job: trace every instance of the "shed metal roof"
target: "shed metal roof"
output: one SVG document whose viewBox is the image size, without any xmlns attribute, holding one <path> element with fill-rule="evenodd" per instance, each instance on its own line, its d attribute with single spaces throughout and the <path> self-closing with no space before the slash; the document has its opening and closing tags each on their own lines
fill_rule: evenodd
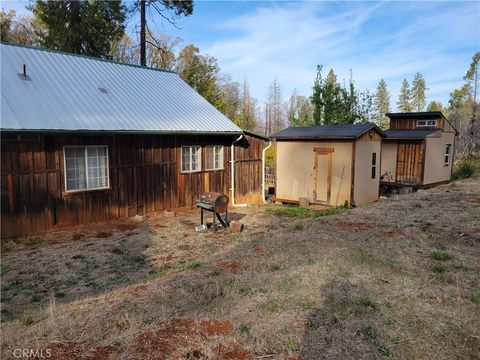
<svg viewBox="0 0 480 360">
<path fill-rule="evenodd" d="M 340 125 L 329 125 L 306 127 L 290 127 L 279 132 L 270 137 L 279 140 L 288 139 L 356 139 L 366 132 L 375 129 L 384 137 L 383 131 L 374 124 L 370 123 L 364 124 Z"/>
<path fill-rule="evenodd" d="M 387 139 L 422 139 L 437 132 L 440 133 L 442 129 L 413 129 L 409 130 L 401 129 L 390 129 L 385 131 Z"/>
<path fill-rule="evenodd" d="M 115 131 L 177 133 L 242 133 L 241 129 L 234 124 L 185 82 L 175 72 L 165 71 L 42 49 L 12 45 L 2 43 L 0 47 L 1 73 L 1 130 L 70 131 Z M 24 63 L 29 80 L 22 79 Z"/>
</svg>

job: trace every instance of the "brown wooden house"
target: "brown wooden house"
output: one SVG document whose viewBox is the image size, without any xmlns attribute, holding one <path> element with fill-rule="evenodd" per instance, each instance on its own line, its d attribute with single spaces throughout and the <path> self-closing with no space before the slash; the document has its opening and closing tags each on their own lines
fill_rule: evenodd
<svg viewBox="0 0 480 360">
<path fill-rule="evenodd" d="M 167 209 L 190 208 L 199 195 L 206 191 L 224 192 L 237 203 L 262 202 L 262 152 L 265 138 L 251 133 L 244 132 L 219 112 L 174 73 L 46 50 L 1 44 L 1 233 L 3 237 L 45 231 L 63 226 L 82 224 L 155 212 Z"/>
<path fill-rule="evenodd" d="M 441 112 L 412 112 L 410 113 L 390 113 L 386 115 L 390 118 L 390 129 L 385 131 L 386 135 L 382 145 L 382 156 L 381 185 L 406 186 L 418 188 L 427 187 L 449 182 L 451 178 L 456 130 Z"/>
</svg>

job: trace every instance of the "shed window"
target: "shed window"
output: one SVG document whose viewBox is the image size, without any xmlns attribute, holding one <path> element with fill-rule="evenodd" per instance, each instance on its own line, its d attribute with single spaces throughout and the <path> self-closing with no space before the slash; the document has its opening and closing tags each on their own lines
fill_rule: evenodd
<svg viewBox="0 0 480 360">
<path fill-rule="evenodd" d="M 372 163 L 371 174 L 371 178 L 374 179 L 376 178 L 376 174 L 377 162 L 376 153 L 372 153 Z"/>
<path fill-rule="evenodd" d="M 107 146 L 86 146 L 82 147 L 64 147 L 65 187 L 66 191 L 88 190 L 99 189 L 104 189 L 109 187 L 108 163 L 108 150 Z"/>
<path fill-rule="evenodd" d="M 417 120 L 416 125 L 417 123 L 417 127 L 426 127 L 437 126 L 437 120 Z"/>
<path fill-rule="evenodd" d="M 206 160 L 206 170 L 217 170 L 222 169 L 224 168 L 223 159 L 224 150 L 223 146 L 219 145 L 214 145 L 216 146 L 206 146 L 205 150 Z"/>
<path fill-rule="evenodd" d="M 450 144 L 446 144 L 445 147 L 444 162 L 444 166 L 448 166 L 450 165 L 451 157 L 451 149 L 452 145 Z"/>
<path fill-rule="evenodd" d="M 182 146 L 182 172 L 193 172 L 201 170 L 201 146 Z"/>
</svg>

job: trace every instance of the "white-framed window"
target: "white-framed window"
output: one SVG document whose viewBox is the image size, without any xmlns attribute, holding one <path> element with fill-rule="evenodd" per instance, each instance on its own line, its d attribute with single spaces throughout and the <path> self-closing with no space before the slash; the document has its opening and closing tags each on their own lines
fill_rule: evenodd
<svg viewBox="0 0 480 360">
<path fill-rule="evenodd" d="M 211 146 L 206 146 L 205 149 L 206 163 L 205 161 L 206 170 L 219 170 L 224 168 L 224 163 L 223 159 L 224 153 L 224 147 L 220 145 L 213 145 Z"/>
<path fill-rule="evenodd" d="M 181 166 L 182 172 L 194 172 L 201 171 L 201 146 L 182 146 L 181 150 L 182 154 L 182 162 Z"/>
<path fill-rule="evenodd" d="M 451 157 L 452 146 L 451 144 L 447 144 L 445 145 L 444 162 L 444 166 L 448 166 L 450 165 Z"/>
<path fill-rule="evenodd" d="M 371 178 L 374 179 L 376 178 L 377 159 L 376 156 L 377 155 L 376 153 L 372 153 L 372 161 L 371 174 Z"/>
<path fill-rule="evenodd" d="M 417 127 L 433 127 L 437 126 L 437 120 L 417 120 L 416 123 Z"/>
<path fill-rule="evenodd" d="M 109 188 L 108 153 L 108 147 L 104 145 L 99 146 L 68 146 L 64 147 L 64 160 L 65 190 L 68 192 L 73 191 L 86 190 L 105 189 Z"/>
</svg>

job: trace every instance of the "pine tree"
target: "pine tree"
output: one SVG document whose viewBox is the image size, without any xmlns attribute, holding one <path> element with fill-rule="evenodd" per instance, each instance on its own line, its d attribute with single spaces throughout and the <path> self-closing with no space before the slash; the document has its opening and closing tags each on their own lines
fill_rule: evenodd
<svg viewBox="0 0 480 360">
<path fill-rule="evenodd" d="M 411 98 L 411 96 L 410 87 L 408 82 L 405 78 L 402 83 L 402 86 L 400 92 L 399 99 L 397 103 L 397 109 L 402 112 L 410 112 L 412 111 L 412 107 L 410 102 Z"/>
<path fill-rule="evenodd" d="M 419 112 L 423 111 L 426 103 L 426 99 L 425 92 L 427 90 L 426 85 L 425 79 L 421 73 L 417 72 L 414 78 L 412 83 L 411 102 L 411 107 L 413 111 Z"/>
<path fill-rule="evenodd" d="M 88 0 L 67 0 L 63 1 L 45 0 L 37 0 L 31 8 L 36 21 L 43 25 L 37 32 L 40 43 L 43 47 L 90 56 L 105 58 L 109 57 L 112 42 L 120 40 L 124 34 L 127 7 L 118 0 L 112 1 Z"/>
<path fill-rule="evenodd" d="M 389 126 L 389 119 L 386 115 L 390 110 L 390 95 L 387 86 L 386 82 L 382 78 L 377 86 L 377 90 L 374 98 L 375 116 L 375 120 L 378 126 L 382 129 L 387 129 Z"/>
<path fill-rule="evenodd" d="M 315 125 L 322 125 L 323 114 L 322 93 L 323 86 L 322 69 L 323 69 L 322 65 L 317 65 L 317 72 L 315 80 L 314 79 L 313 93 L 310 100 L 313 106 L 313 120 Z"/>
<path fill-rule="evenodd" d="M 441 102 L 433 101 L 431 101 L 428 106 L 427 109 L 427 111 L 443 111 L 443 106 Z"/>
</svg>

